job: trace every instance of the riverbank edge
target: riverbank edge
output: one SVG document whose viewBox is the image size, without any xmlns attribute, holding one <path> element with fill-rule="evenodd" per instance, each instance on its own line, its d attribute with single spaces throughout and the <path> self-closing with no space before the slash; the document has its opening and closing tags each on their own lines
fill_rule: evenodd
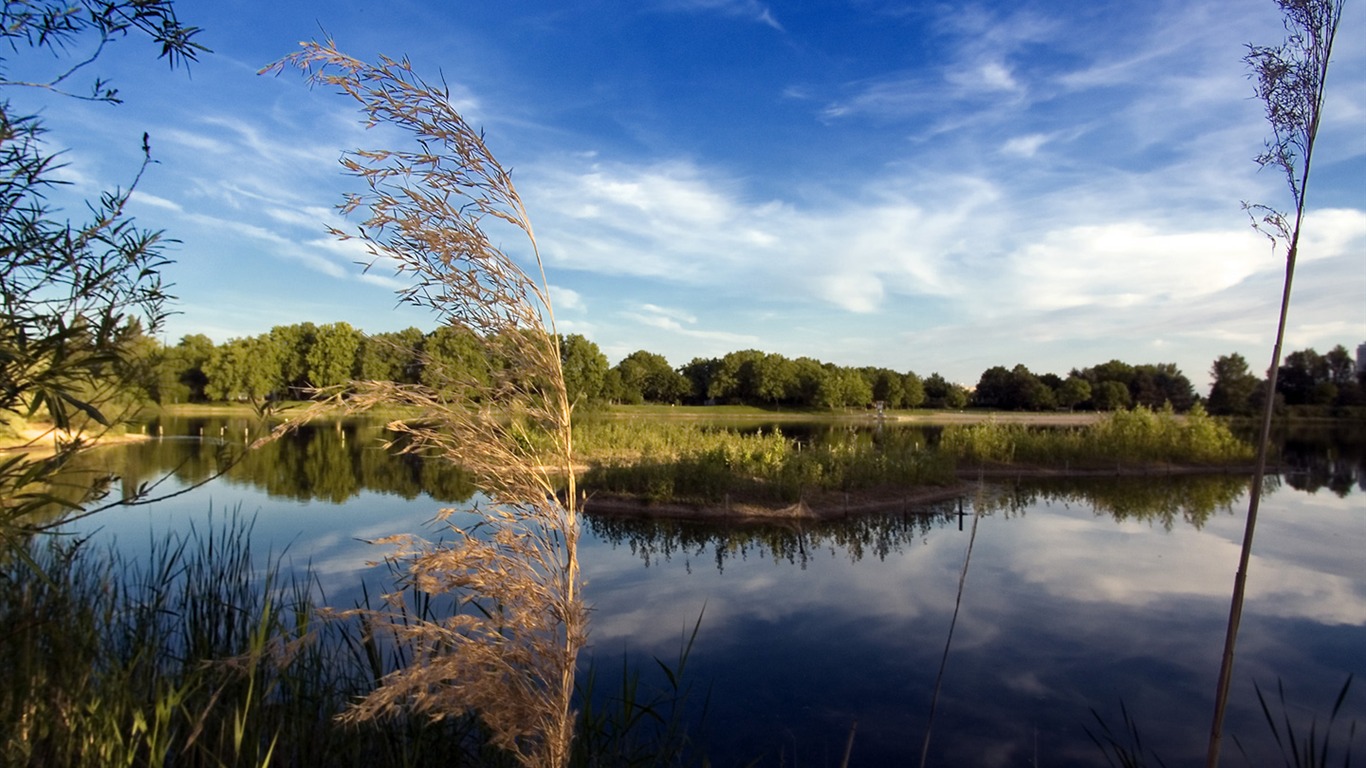
<svg viewBox="0 0 1366 768">
<path fill-rule="evenodd" d="M 0 455 L 20 453 L 39 456 L 46 456 L 56 453 L 56 448 L 53 444 L 53 439 L 60 439 L 63 444 L 69 444 L 75 440 L 80 439 L 83 448 L 134 443 L 152 439 L 149 435 L 137 433 L 107 434 L 88 435 L 60 432 L 50 428 L 29 428 L 21 430 L 14 436 L 6 438 L 0 445 Z"/>
</svg>

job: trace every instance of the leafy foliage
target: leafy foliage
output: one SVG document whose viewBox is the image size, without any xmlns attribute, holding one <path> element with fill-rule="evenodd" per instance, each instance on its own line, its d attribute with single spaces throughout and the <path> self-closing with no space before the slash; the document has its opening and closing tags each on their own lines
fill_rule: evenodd
<svg viewBox="0 0 1366 768">
<path fill-rule="evenodd" d="M 142 357 L 135 343 L 140 333 L 155 334 L 167 312 L 168 297 L 159 272 L 169 263 L 163 252 L 167 243 L 161 232 L 139 228 L 125 210 L 133 190 L 151 161 L 145 134 L 143 138 L 144 160 L 127 188 L 104 192 L 89 206 L 89 220 L 74 224 L 47 200 L 58 184 L 59 152 L 46 145 L 44 124 L 38 116 L 19 114 L 7 99 L 0 102 L 0 413 L 26 420 L 46 419 L 54 455 L 39 459 L 6 459 L 0 467 L 0 539 L 11 540 L 21 532 L 25 514 L 56 499 L 42 490 L 43 481 L 58 471 L 88 436 L 117 424 L 124 392 L 146 380 Z M 172 65 L 194 59 L 203 48 L 193 40 L 199 29 L 179 23 L 169 0 L 42 2 L 6 2 L 0 12 L 0 35 L 9 51 L 40 50 L 54 55 L 50 61 L 63 70 L 27 80 L 11 76 L 16 67 L 42 68 L 32 58 L 0 58 L 0 87 L 25 87 L 73 96 L 65 87 L 113 40 L 133 34 L 149 36 Z M 97 78 L 84 98 L 117 104 L 117 90 Z M 84 58 L 72 62 L 71 54 L 85 45 Z M 77 507 L 89 499 L 61 500 Z"/>
</svg>

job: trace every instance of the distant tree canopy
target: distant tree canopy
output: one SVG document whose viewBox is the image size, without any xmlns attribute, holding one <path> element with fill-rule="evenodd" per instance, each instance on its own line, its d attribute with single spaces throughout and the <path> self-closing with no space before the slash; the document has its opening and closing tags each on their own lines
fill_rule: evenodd
<svg viewBox="0 0 1366 768">
<path fill-rule="evenodd" d="M 1211 369 L 1212 385 L 1207 407 L 1209 413 L 1224 415 L 1252 415 L 1256 407 L 1256 399 L 1265 384 L 1249 371 L 1248 363 L 1238 352 L 1216 358 Z"/>
<path fill-rule="evenodd" d="M 1311 347 L 1287 355 L 1279 368 L 1276 393 L 1290 406 L 1357 406 L 1366 404 L 1366 391 L 1362 390 L 1365 383 L 1356 371 L 1355 362 L 1345 347 L 1338 345 L 1322 356 Z"/>
<path fill-rule="evenodd" d="M 560 353 L 569 395 L 575 404 L 745 404 L 766 407 L 864 410 L 879 402 L 888 409 L 960 409 L 968 407 L 1012 411 L 1092 410 L 1107 411 L 1140 407 L 1186 411 L 1199 400 L 1190 379 L 1173 363 L 1133 364 L 1115 360 L 1071 371 L 1065 378 L 1053 373 L 1036 374 L 1024 365 L 989 367 L 971 390 L 933 373 L 926 377 L 878 366 L 844 367 L 807 357 L 791 358 L 754 349 L 735 351 L 718 358 L 695 358 L 676 369 L 660 354 L 638 349 L 613 365 L 594 342 L 577 333 L 560 337 Z M 466 333 L 443 327 L 427 334 L 416 328 L 369 335 L 344 323 L 280 325 L 251 339 L 234 339 L 216 346 L 204 335 L 185 336 L 176 346 L 153 351 L 144 391 L 162 403 L 206 400 L 256 400 L 305 397 L 311 388 L 332 386 L 354 379 L 418 383 L 432 379 L 435 367 L 479 380 L 506 363 L 495 359 L 498 345 L 486 345 Z M 1285 356 L 1277 396 L 1287 405 L 1365 405 L 1353 358 L 1341 344 L 1322 356 L 1310 348 Z M 1210 371 L 1213 384 L 1206 407 L 1212 414 L 1247 415 L 1263 397 L 1264 381 L 1249 372 L 1246 359 L 1235 353 L 1217 358 Z"/>
<path fill-rule="evenodd" d="M 595 343 L 578 334 L 571 334 L 560 338 L 560 353 L 567 394 L 570 402 L 576 404 L 597 402 L 603 399 L 610 366 L 608 360 Z"/>
<path fill-rule="evenodd" d="M 1115 359 L 1089 368 L 1072 370 L 1066 380 L 1054 374 L 1035 375 L 1022 363 L 1010 369 L 997 365 L 983 373 L 972 395 L 972 406 L 1005 410 L 1026 410 L 1035 411 L 1079 408 L 1104 411 L 1124 409 L 1136 406 L 1159 409 L 1169 405 L 1178 412 L 1188 410 L 1198 399 L 1191 382 L 1173 363 L 1131 365 Z"/>
</svg>

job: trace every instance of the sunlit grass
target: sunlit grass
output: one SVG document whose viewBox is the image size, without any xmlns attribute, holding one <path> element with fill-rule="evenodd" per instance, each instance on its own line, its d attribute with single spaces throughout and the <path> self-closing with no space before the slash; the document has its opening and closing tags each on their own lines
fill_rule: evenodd
<svg viewBox="0 0 1366 768">
<path fill-rule="evenodd" d="M 596 419 L 576 424 L 575 439 L 580 459 L 586 466 L 582 483 L 592 491 L 636 496 L 649 501 L 716 502 L 734 495 L 752 500 L 791 503 L 814 493 L 947 485 L 953 482 L 957 472 L 997 465 L 1050 471 L 1141 470 L 1156 466 L 1206 468 L 1233 466 L 1251 460 L 1251 447 L 1234 436 L 1226 424 L 1197 409 L 1187 416 L 1141 410 L 1110 414 L 1082 427 L 1042 427 L 990 420 L 976 425 L 944 427 L 936 447 L 922 443 L 919 433 L 889 429 L 877 432 L 853 430 L 808 444 L 783 433 L 782 428 L 749 430 L 683 421 Z"/>
</svg>

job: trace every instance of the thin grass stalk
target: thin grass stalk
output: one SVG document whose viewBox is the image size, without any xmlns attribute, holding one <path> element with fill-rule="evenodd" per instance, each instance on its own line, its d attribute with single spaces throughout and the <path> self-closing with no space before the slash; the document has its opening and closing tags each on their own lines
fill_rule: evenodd
<svg viewBox="0 0 1366 768">
<path fill-rule="evenodd" d="M 334 89 L 357 102 L 367 127 L 388 124 L 411 135 L 409 149 L 357 150 L 342 157 L 344 170 L 362 181 L 366 191 L 346 196 L 343 213 L 369 212 L 357 232 L 331 230 L 340 239 L 359 241 L 372 257 L 368 268 L 389 267 L 411 284 L 398 292 L 402 301 L 431 310 L 481 353 L 454 365 L 427 357 L 427 383 L 355 382 L 294 422 L 327 410 L 354 412 L 398 404 L 417 408 L 421 418 L 389 425 L 410 439 L 400 450 L 440 457 L 469 471 L 489 501 L 472 509 L 474 523 L 456 526 L 449 510 L 442 510 L 454 541 L 435 545 L 410 536 L 390 538 L 406 568 L 405 588 L 431 594 L 454 593 L 461 610 L 440 621 L 401 614 L 402 594 L 389 595 L 390 612 L 371 615 L 415 648 L 411 665 L 387 674 L 380 688 L 357 704 L 346 717 L 356 722 L 412 711 L 437 719 L 477 713 L 492 742 L 529 766 L 562 766 L 569 760 L 574 718 L 571 707 L 577 653 L 586 640 L 587 616 L 579 591 L 577 490 L 573 474 L 571 416 L 544 267 L 527 213 L 508 173 L 451 103 L 447 89 L 423 82 L 408 62 L 384 58 L 374 67 L 343 55 L 331 41 L 311 44 L 267 69 L 299 68 L 312 83 Z M 510 227 L 523 234 L 539 280 L 532 279 L 511 256 L 495 246 L 485 227 Z"/>
<path fill-rule="evenodd" d="M 1207 753 L 1207 768 L 1219 765 L 1223 726 L 1246 587 L 1246 579 L 1266 468 L 1278 372 L 1287 320 L 1314 145 L 1321 118 L 1326 77 L 1344 0 L 1278 0 L 1289 36 L 1284 44 L 1272 48 L 1250 46 L 1246 60 L 1258 82 L 1258 95 L 1265 104 L 1274 138 L 1257 160 L 1264 167 L 1269 165 L 1283 170 L 1295 205 L 1293 224 L 1275 209 L 1262 205 L 1243 205 L 1254 217 L 1254 226 L 1267 235 L 1275 248 L 1280 242 L 1287 245 L 1285 274 L 1276 335 L 1264 399 L 1256 464 L 1249 491 L 1249 503 L 1228 619 Z"/>
<path fill-rule="evenodd" d="M 939 696 L 960 608 L 967 575 L 969 570 L 971 556 L 975 542 L 980 517 L 974 504 L 973 520 L 971 528 L 969 542 L 960 574 L 953 613 L 933 691 L 931 705 L 921 752 L 920 768 L 924 768 L 928 763 L 928 753 Z"/>
</svg>

